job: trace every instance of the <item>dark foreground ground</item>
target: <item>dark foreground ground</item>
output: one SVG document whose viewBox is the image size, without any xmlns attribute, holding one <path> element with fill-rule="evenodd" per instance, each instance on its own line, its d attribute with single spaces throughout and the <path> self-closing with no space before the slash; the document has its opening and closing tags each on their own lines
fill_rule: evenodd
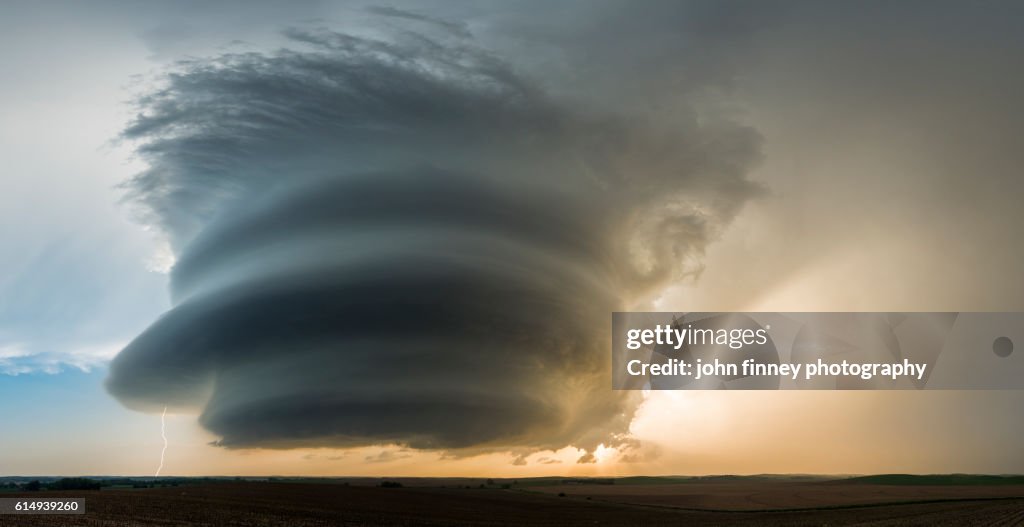
<svg viewBox="0 0 1024 527">
<path fill-rule="evenodd" d="M 786 505 L 800 505 L 801 495 L 818 509 L 764 511 L 741 506 L 742 511 L 702 510 L 673 505 L 664 486 L 637 487 L 616 495 L 610 487 L 589 493 L 585 486 L 572 486 L 564 497 L 547 489 L 454 488 L 422 487 L 387 488 L 323 483 L 222 482 L 180 487 L 20 493 L 4 493 L 2 497 L 28 496 L 33 498 L 47 496 L 85 497 L 87 513 L 79 516 L 0 516 L 0 526 L 16 525 L 161 526 L 255 526 L 468 525 L 504 526 L 509 525 L 630 525 L 762 525 L 961 526 L 965 525 L 1024 526 L 1024 497 L 1010 497 L 1007 488 L 998 489 L 993 497 L 974 489 L 966 499 L 949 497 L 958 491 L 924 492 L 926 502 L 869 504 L 863 498 L 879 491 L 875 487 L 849 488 L 839 494 L 855 497 L 855 505 L 821 505 L 828 501 L 810 485 L 795 486 Z M 688 496 L 721 492 L 713 485 L 680 485 L 680 494 Z M 733 488 L 732 493 L 779 493 L 779 483 L 766 482 L 743 491 Z M 835 487 L 823 482 L 820 492 L 837 494 Z M 901 492 L 921 493 L 904 487 Z"/>
</svg>

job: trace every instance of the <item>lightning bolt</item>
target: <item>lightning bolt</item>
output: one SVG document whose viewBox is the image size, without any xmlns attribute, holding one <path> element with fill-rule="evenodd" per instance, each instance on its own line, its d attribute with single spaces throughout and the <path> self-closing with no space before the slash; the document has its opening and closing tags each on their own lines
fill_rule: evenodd
<svg viewBox="0 0 1024 527">
<path fill-rule="evenodd" d="M 161 415 L 161 434 L 163 441 L 163 447 L 160 456 L 160 462 L 159 466 L 156 471 L 154 477 L 158 477 L 164 465 L 164 459 L 168 444 L 168 442 L 165 431 L 165 420 L 167 409 L 167 407 L 165 406 Z"/>
</svg>

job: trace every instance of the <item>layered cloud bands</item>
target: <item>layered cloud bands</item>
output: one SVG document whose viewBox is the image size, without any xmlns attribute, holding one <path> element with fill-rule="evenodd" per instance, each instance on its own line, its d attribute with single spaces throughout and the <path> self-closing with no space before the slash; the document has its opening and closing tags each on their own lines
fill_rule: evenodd
<svg viewBox="0 0 1024 527">
<path fill-rule="evenodd" d="M 686 273 L 698 272 L 700 252 L 758 190 L 745 176 L 757 156 L 757 134 L 729 122 L 642 123 L 607 111 L 598 114 L 552 100 L 503 62 L 460 41 L 452 44 L 410 34 L 385 43 L 326 32 L 291 32 L 292 49 L 269 54 L 247 53 L 182 63 L 161 88 L 142 98 L 140 115 L 125 132 L 150 167 L 127 184 L 148 222 L 164 229 L 178 256 L 170 284 L 174 307 L 123 350 L 111 364 L 108 390 L 127 406 L 146 411 L 166 406 L 201 411 L 200 422 L 230 447 L 354 446 L 388 442 L 426 449 L 466 450 L 579 447 L 589 450 L 622 437 L 632 413 L 632 401 L 610 389 L 609 315 Z"/>
</svg>

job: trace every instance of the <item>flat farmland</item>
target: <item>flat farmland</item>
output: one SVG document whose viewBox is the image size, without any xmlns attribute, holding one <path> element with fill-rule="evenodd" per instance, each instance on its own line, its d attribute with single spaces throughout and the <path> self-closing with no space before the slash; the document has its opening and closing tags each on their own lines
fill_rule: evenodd
<svg viewBox="0 0 1024 527">
<path fill-rule="evenodd" d="M 1024 497 L 1024 485 L 983 486 L 979 485 L 888 485 L 849 483 L 844 481 L 796 482 L 737 481 L 733 482 L 688 483 L 639 485 L 557 485 L 534 487 L 533 490 L 556 495 L 562 493 L 572 497 L 589 497 L 614 503 L 708 510 L 746 511 L 861 506 L 866 505 L 970 499 Z"/>
<path fill-rule="evenodd" d="M 3 497 L 85 497 L 87 514 L 75 516 L 26 516 L 0 515 L 0 526 L 279 526 L 441 526 L 500 526 L 523 525 L 555 526 L 732 525 L 860 525 L 883 526 L 1024 525 L 1024 498 L 981 499 L 976 488 L 972 497 L 952 498 L 960 489 L 946 489 L 946 493 L 932 494 L 905 488 L 899 496 L 942 496 L 953 501 L 900 504 L 868 504 L 847 508 L 816 508 L 782 511 L 753 511 L 744 492 L 760 500 L 776 496 L 794 504 L 828 503 L 827 496 L 849 499 L 837 489 L 826 495 L 808 498 L 807 489 L 788 488 L 780 491 L 764 487 L 781 483 L 763 483 L 761 488 L 724 487 L 716 484 L 685 484 L 684 496 L 697 496 L 702 485 L 704 495 L 726 494 L 731 502 L 744 504 L 740 511 L 706 511 L 678 508 L 673 505 L 694 498 L 672 498 L 669 489 L 637 487 L 624 494 L 584 493 L 588 486 L 562 485 L 566 497 L 540 486 L 529 489 L 412 487 L 395 488 L 327 483 L 216 482 L 177 487 L 83 491 L 5 493 Z M 876 497 L 879 491 L 865 488 L 860 491 Z M 896 499 L 883 491 L 881 499 Z M 697 503 L 717 503 L 707 497 Z"/>
</svg>

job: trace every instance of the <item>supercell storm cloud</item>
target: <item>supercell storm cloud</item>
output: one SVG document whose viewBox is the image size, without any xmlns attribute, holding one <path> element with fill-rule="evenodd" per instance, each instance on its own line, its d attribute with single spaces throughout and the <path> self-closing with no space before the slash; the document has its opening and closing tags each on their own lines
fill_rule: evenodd
<svg viewBox="0 0 1024 527">
<path fill-rule="evenodd" d="M 229 447 L 357 446 L 390 442 L 425 449 L 535 449 L 611 444 L 626 431 L 634 402 L 610 389 L 609 314 L 642 299 L 679 276 L 697 271 L 702 250 L 758 190 L 745 176 L 758 157 L 758 136 L 752 130 L 723 120 L 693 118 L 668 128 L 605 108 L 598 111 L 550 95 L 499 58 L 471 46 L 466 39 L 435 39 L 408 33 L 383 41 L 321 31 L 291 31 L 289 48 L 271 53 L 240 53 L 183 62 L 139 101 L 140 113 L 124 132 L 148 167 L 126 185 L 145 222 L 164 231 L 178 258 L 170 279 L 173 308 L 128 345 L 111 364 L 108 390 L 127 406 L 148 412 L 165 407 L 200 412 L 200 422 Z"/>
</svg>

